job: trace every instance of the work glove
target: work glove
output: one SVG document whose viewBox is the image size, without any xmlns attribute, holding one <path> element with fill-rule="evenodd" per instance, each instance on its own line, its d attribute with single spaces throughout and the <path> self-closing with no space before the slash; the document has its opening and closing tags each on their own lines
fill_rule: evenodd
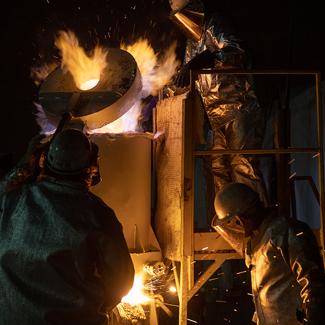
<svg viewBox="0 0 325 325">
<path fill-rule="evenodd" d="M 183 88 L 189 86 L 190 82 L 190 70 L 188 65 L 186 64 L 184 65 L 183 65 L 176 75 L 174 81 L 175 86 L 179 88 Z"/>
<path fill-rule="evenodd" d="M 38 134 L 32 138 L 29 143 L 26 151 L 24 155 L 21 159 L 18 164 L 20 166 L 27 165 L 25 164 L 31 165 L 38 164 L 39 159 L 42 153 L 43 152 L 47 145 L 47 139 L 48 139 L 45 135 L 41 134 Z"/>
<path fill-rule="evenodd" d="M 39 173 L 39 164 L 40 158 L 42 154 L 46 149 L 48 144 L 45 135 L 37 135 L 30 140 L 26 153 L 10 173 L 6 175 L 4 180 L 1 182 L 0 191 L 10 191 L 21 186 L 22 185 L 34 181 L 37 177 Z"/>
</svg>

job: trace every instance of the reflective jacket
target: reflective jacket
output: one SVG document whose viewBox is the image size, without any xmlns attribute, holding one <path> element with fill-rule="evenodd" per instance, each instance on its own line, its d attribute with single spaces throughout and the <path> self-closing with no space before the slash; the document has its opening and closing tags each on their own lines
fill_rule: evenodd
<svg viewBox="0 0 325 325">
<path fill-rule="evenodd" d="M 312 232 L 306 224 L 298 221 L 277 216 L 275 212 L 271 212 L 264 220 L 248 241 L 245 254 L 246 265 L 251 271 L 252 290 L 256 309 L 255 320 L 259 325 L 292 325 L 301 324 L 304 318 L 308 325 L 323 325 L 325 283 L 323 265 L 320 255 L 318 246 Z M 301 323 L 296 319 L 300 317 Z"/>
<path fill-rule="evenodd" d="M 213 129 L 217 129 L 236 119 L 240 111 L 257 114 L 261 114 L 261 110 L 250 81 L 247 75 L 213 73 L 211 74 L 199 74 L 197 83 L 197 87 L 201 95 L 210 122 Z M 201 53 L 206 50 L 213 54 L 214 58 L 214 68 L 218 69 L 243 68 L 245 52 L 240 46 L 237 38 L 232 34 L 223 17 L 215 13 L 208 18 L 201 39 L 197 42 L 190 39 L 187 42 L 185 57 L 186 64 Z M 255 127 L 261 127 L 258 123 Z"/>
<path fill-rule="evenodd" d="M 113 211 L 98 198 L 79 183 L 62 181 L 47 178 L 39 182 L 24 185 L 3 195 L 1 199 L 0 230 L 0 325 L 18 324 L 23 325 L 59 324 L 98 325 L 107 324 L 107 314 L 120 300 L 132 286 L 134 274 L 133 266 L 123 234 L 122 228 Z"/>
</svg>

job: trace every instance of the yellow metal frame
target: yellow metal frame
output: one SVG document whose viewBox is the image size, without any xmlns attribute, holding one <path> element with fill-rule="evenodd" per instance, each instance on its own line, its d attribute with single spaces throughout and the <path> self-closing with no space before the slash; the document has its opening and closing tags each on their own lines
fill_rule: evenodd
<svg viewBox="0 0 325 325">
<path fill-rule="evenodd" d="M 195 157 L 214 154 L 236 154 L 234 153 L 260 155 L 271 154 L 308 153 L 316 153 L 318 158 L 319 201 L 320 205 L 320 242 L 322 249 L 323 259 L 324 261 L 324 226 L 325 222 L 324 205 L 324 169 L 322 114 L 321 91 L 321 79 L 319 71 L 301 70 L 239 70 L 205 70 L 195 71 L 195 74 L 209 74 L 213 73 L 232 74 L 267 75 L 310 75 L 315 77 L 317 121 L 317 148 L 291 148 L 269 149 L 229 150 L 220 150 L 194 151 L 193 128 L 193 114 L 194 110 L 192 98 L 195 84 L 192 71 L 191 82 L 191 89 L 186 107 L 185 124 L 185 135 L 184 152 L 185 156 L 184 177 L 184 211 L 182 223 L 181 247 L 182 255 L 179 274 L 175 271 L 175 275 L 179 298 L 179 325 L 184 325 L 188 323 L 187 316 L 187 305 L 189 301 L 226 259 L 235 258 L 240 257 L 232 251 L 224 251 L 208 254 L 195 254 L 201 249 L 200 242 L 209 242 L 212 248 L 216 240 L 211 233 L 204 233 L 194 234 L 194 161 Z M 194 262 L 197 260 L 213 260 L 214 262 L 196 282 L 194 282 Z"/>
</svg>

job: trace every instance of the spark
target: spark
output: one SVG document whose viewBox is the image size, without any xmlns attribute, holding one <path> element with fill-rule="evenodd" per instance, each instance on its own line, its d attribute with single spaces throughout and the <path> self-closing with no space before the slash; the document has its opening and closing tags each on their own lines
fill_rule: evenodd
<svg viewBox="0 0 325 325">
<path fill-rule="evenodd" d="M 177 291 L 176 287 L 174 286 L 170 286 L 169 288 L 169 292 L 174 293 L 178 292 Z"/>
<path fill-rule="evenodd" d="M 251 293 L 247 293 L 247 295 L 252 296 L 254 295 Z"/>
<path fill-rule="evenodd" d="M 187 318 L 187 320 L 194 323 L 199 323 L 197 321 Z"/>
<path fill-rule="evenodd" d="M 208 247 L 205 247 L 201 249 L 203 251 L 208 249 Z"/>
<path fill-rule="evenodd" d="M 243 274 L 247 272 L 247 270 L 245 270 L 243 271 L 237 272 L 236 275 L 238 275 Z"/>
<path fill-rule="evenodd" d="M 290 179 L 294 177 L 294 175 L 295 177 L 297 173 L 295 172 L 291 174 L 289 178 Z"/>
<path fill-rule="evenodd" d="M 295 158 L 291 159 L 288 163 L 289 165 L 293 163 L 295 160 Z"/>
<path fill-rule="evenodd" d="M 302 235 L 304 233 L 302 232 L 296 234 L 297 237 Z"/>
<path fill-rule="evenodd" d="M 321 153 L 316 153 L 316 154 L 311 157 L 314 158 L 315 158 L 319 156 L 320 154 Z"/>
<path fill-rule="evenodd" d="M 164 302 L 165 305 L 170 306 L 179 307 L 179 305 L 172 304 Z"/>
<path fill-rule="evenodd" d="M 196 261 L 192 261 L 191 264 L 197 263 L 196 262 Z"/>
</svg>

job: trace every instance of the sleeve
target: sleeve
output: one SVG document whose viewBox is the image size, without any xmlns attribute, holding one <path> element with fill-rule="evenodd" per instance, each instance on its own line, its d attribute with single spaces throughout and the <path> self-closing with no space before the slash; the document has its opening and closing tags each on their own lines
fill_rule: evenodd
<svg viewBox="0 0 325 325">
<path fill-rule="evenodd" d="M 225 67 L 232 68 L 242 68 L 245 60 L 245 51 L 241 48 L 240 43 L 234 32 L 232 27 L 228 24 L 226 19 L 221 15 L 215 12 L 210 19 L 207 27 L 205 41 L 207 49 L 214 55 L 214 66 L 217 68 L 221 68 Z"/>
<path fill-rule="evenodd" d="M 288 256 L 291 269 L 295 276 L 297 282 L 300 286 L 300 295 L 303 303 L 304 321 L 305 322 L 310 325 L 315 325 L 323 323 L 324 315 L 325 280 L 323 264 L 318 245 L 314 236 L 311 230 L 308 226 L 302 223 L 299 223 L 289 228 L 288 237 Z"/>
<path fill-rule="evenodd" d="M 97 266 L 99 275 L 102 277 L 105 289 L 105 309 L 110 310 L 119 303 L 124 295 L 126 295 L 133 285 L 134 275 L 134 268 L 123 233 L 121 224 L 117 220 L 112 209 L 107 209 L 105 219 L 103 226 L 103 230 L 97 234 L 93 244 L 97 254 L 98 263 Z"/>
</svg>

